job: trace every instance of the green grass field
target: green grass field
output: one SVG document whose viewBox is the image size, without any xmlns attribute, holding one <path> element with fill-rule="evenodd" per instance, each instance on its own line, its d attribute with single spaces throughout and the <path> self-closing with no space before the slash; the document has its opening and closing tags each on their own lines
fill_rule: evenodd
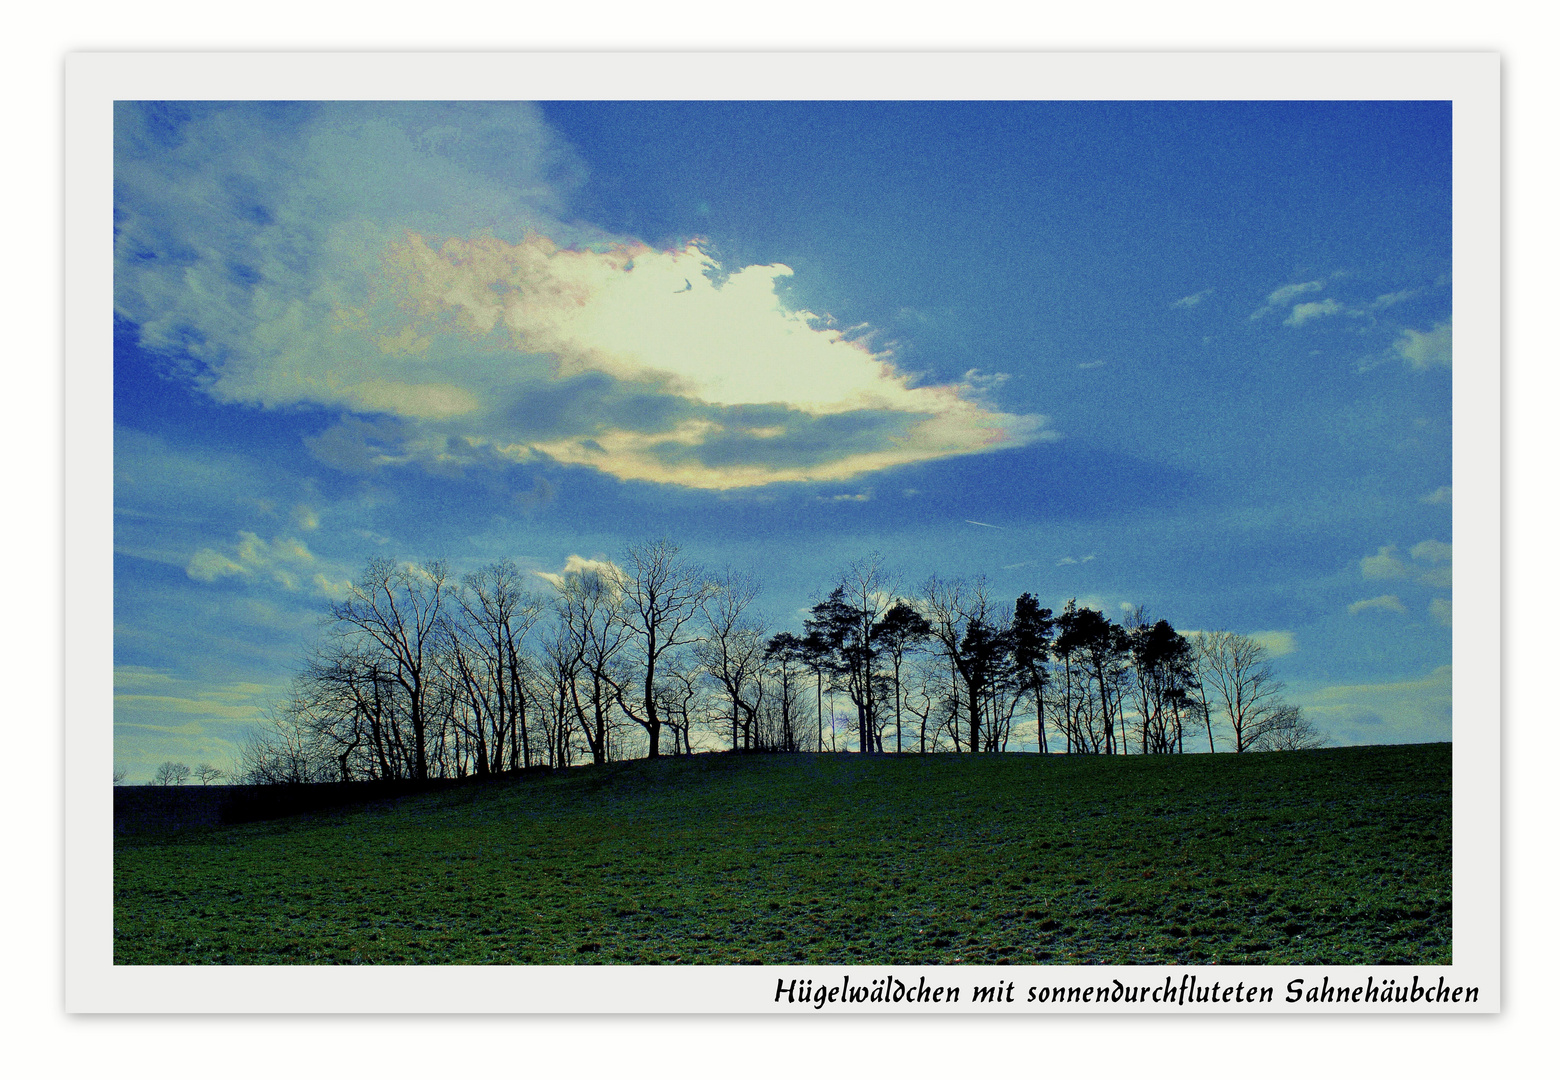
<svg viewBox="0 0 1560 1080">
<path fill-rule="evenodd" d="M 115 838 L 115 963 L 323 964 L 1134 963 L 1449 963 L 1451 959 L 1451 745 L 1435 744 L 1250 755 L 1100 758 L 1001 756 L 710 755 L 577 769 L 560 776 L 455 789 L 405 798 L 397 804 L 247 825 Z"/>
</svg>

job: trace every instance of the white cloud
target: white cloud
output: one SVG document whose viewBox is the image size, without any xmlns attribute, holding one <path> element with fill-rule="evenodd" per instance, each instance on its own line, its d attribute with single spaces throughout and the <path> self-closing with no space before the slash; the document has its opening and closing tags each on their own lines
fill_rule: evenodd
<svg viewBox="0 0 1560 1080">
<path fill-rule="evenodd" d="M 1406 301 L 1417 295 L 1418 289 L 1406 289 L 1378 296 L 1376 300 L 1368 304 L 1368 309 L 1373 311 L 1387 308 Z"/>
<path fill-rule="evenodd" d="M 1309 302 L 1295 305 L 1290 314 L 1284 321 L 1284 325 L 1297 327 L 1314 318 L 1331 315 L 1341 310 L 1341 305 L 1335 300 L 1330 298 L 1319 302 Z"/>
<path fill-rule="evenodd" d="M 1364 557 L 1359 561 L 1363 578 L 1377 580 L 1404 577 L 1408 572 L 1408 566 L 1399 558 L 1396 544 L 1379 547 L 1377 555 Z"/>
<path fill-rule="evenodd" d="M 1453 558 L 1453 545 L 1433 539 L 1428 539 L 1413 546 L 1410 550 L 1410 556 L 1418 562 L 1431 564 L 1431 568 L 1419 573 L 1418 579 L 1421 583 L 1434 588 L 1451 588 L 1453 580 L 1452 562 Z"/>
<path fill-rule="evenodd" d="M 1173 302 L 1171 306 L 1177 308 L 1190 308 L 1199 305 L 1203 300 L 1214 292 L 1214 289 L 1210 287 L 1188 296 L 1183 297 Z"/>
<path fill-rule="evenodd" d="M 1452 544 L 1432 539 L 1427 539 L 1413 546 L 1410 550 L 1409 555 L 1416 560 L 1438 564 L 1452 562 L 1453 548 Z"/>
<path fill-rule="evenodd" d="M 1251 314 L 1250 320 L 1257 320 L 1271 312 L 1286 305 L 1296 297 L 1311 292 L 1318 291 L 1324 286 L 1321 280 L 1291 284 L 1282 286 L 1270 293 L 1264 306 Z"/>
<path fill-rule="evenodd" d="M 1422 503 L 1434 505 L 1452 505 L 1452 486 L 1442 486 L 1419 498 Z"/>
<path fill-rule="evenodd" d="M 302 542 L 292 538 L 280 538 L 267 542 L 253 532 L 239 531 L 237 543 L 231 555 L 211 548 L 203 548 L 194 553 L 186 567 L 186 573 L 191 579 L 210 584 L 221 578 L 232 576 L 254 580 L 263 578 L 271 580 L 290 591 L 298 589 L 298 572 L 313 568 L 315 557 Z"/>
<path fill-rule="evenodd" d="M 1285 656 L 1295 653 L 1298 649 L 1298 643 L 1293 632 L 1289 631 L 1269 630 L 1271 631 L 1257 631 L 1247 635 L 1265 648 L 1268 654 L 1273 657 Z"/>
<path fill-rule="evenodd" d="M 1452 601 L 1446 598 L 1438 597 L 1430 602 L 1428 610 L 1432 619 L 1443 626 L 1451 626 L 1453 621 Z"/>
<path fill-rule="evenodd" d="M 572 554 L 567 557 L 563 570 L 558 573 L 542 571 L 534 571 L 536 576 L 545 580 L 557 587 L 562 587 L 569 576 L 597 575 L 607 582 L 624 581 L 625 575 L 621 568 L 609 560 L 591 559 Z"/>
<path fill-rule="evenodd" d="M 217 401 L 276 407 L 307 403 L 353 414 L 310 444 L 319 457 L 341 467 L 366 470 L 415 462 L 436 471 L 547 458 L 637 480 L 722 490 L 786 481 L 842 480 L 896 465 L 991 451 L 1053 437 L 1041 416 L 1007 414 L 986 402 L 1005 376 L 972 370 L 955 384 L 923 385 L 857 327 L 842 331 L 814 312 L 785 306 L 775 288 L 793 272 L 784 265 L 723 267 L 697 242 L 666 252 L 561 219 L 564 183 L 555 174 L 560 150 L 535 111 L 522 106 L 341 103 L 279 111 L 247 106 L 197 106 L 172 147 L 134 104 L 122 105 L 116 120 L 117 245 L 116 309 L 140 325 L 143 346 L 189 361 L 195 384 Z"/>
<path fill-rule="evenodd" d="M 1414 370 L 1428 370 L 1432 368 L 1450 368 L 1452 364 L 1452 326 L 1449 321 L 1435 324 L 1431 331 L 1423 333 L 1412 329 L 1405 329 L 1393 348 Z"/>
<path fill-rule="evenodd" d="M 1078 369 L 1083 370 L 1089 370 L 1098 368 L 1105 365 L 1107 361 L 1101 360 L 1094 360 L 1096 361 L 1082 362 L 1077 364 Z"/>
<path fill-rule="evenodd" d="M 1295 297 L 1310 292 L 1318 291 L 1322 288 L 1323 282 L 1319 280 L 1309 282 L 1284 285 L 1270 293 L 1267 299 L 1268 304 L 1272 306 L 1282 306 Z"/>
<path fill-rule="evenodd" d="M 1352 615 L 1370 611 L 1389 611 L 1399 613 L 1406 613 L 1406 608 L 1396 595 L 1383 595 L 1353 603 L 1348 606 L 1348 612 Z"/>
</svg>

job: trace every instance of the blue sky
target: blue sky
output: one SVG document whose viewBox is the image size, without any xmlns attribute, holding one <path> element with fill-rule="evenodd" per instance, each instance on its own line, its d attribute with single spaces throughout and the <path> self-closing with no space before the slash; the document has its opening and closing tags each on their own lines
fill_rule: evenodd
<svg viewBox="0 0 1560 1080">
<path fill-rule="evenodd" d="M 115 557 L 116 762 L 141 779 L 165 759 L 226 761 L 245 728 L 284 688 L 330 600 L 371 556 L 446 557 L 461 571 L 506 555 L 541 573 L 666 533 L 706 564 L 758 567 L 773 629 L 786 629 L 849 561 L 878 550 L 910 589 L 931 573 L 986 576 L 997 596 L 1088 601 L 1113 614 L 1138 603 L 1184 630 L 1226 628 L 1264 636 L 1294 702 L 1339 743 L 1451 738 L 1451 127 L 1446 103 L 590 103 L 517 104 L 121 104 L 116 114 Z"/>
</svg>

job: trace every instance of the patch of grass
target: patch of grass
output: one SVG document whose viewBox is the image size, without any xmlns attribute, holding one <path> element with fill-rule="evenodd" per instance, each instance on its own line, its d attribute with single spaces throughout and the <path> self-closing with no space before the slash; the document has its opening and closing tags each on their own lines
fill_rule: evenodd
<svg viewBox="0 0 1560 1080">
<path fill-rule="evenodd" d="M 584 768 L 550 778 L 411 796 L 396 804 L 239 826 L 115 838 L 115 963 L 323 964 L 1116 963 L 1426 964 L 1451 962 L 1451 750 L 1448 744 L 1265 754 L 1168 757 L 712 755 Z"/>
</svg>

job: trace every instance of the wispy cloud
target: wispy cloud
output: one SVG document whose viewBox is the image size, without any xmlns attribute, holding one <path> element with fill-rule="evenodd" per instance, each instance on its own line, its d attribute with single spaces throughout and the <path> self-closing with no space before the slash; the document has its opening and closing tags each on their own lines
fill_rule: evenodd
<svg viewBox="0 0 1560 1080">
<path fill-rule="evenodd" d="M 1210 287 L 1193 294 L 1180 298 L 1170 305 L 1174 308 L 1189 308 L 1197 306 L 1206 298 L 1213 293 L 1214 289 Z"/>
<path fill-rule="evenodd" d="M 1429 493 L 1420 497 L 1420 502 L 1433 505 L 1451 505 L 1453 490 L 1451 486 L 1442 486 Z"/>
<path fill-rule="evenodd" d="M 969 519 L 965 519 L 966 523 L 992 529 L 1001 529 L 1003 527 Z"/>
<path fill-rule="evenodd" d="M 1319 728 L 1347 743 L 1419 742 L 1445 740 L 1452 738 L 1451 691 L 1453 670 L 1449 664 L 1420 677 L 1391 682 L 1331 686 L 1296 694 L 1295 701 Z"/>
<path fill-rule="evenodd" d="M 1285 318 L 1284 325 L 1298 327 L 1315 318 L 1332 315 L 1343 309 L 1335 299 L 1330 298 L 1322 301 L 1301 303 L 1294 306 L 1289 316 Z"/>
<path fill-rule="evenodd" d="M 1288 284 L 1275 289 L 1268 296 L 1265 304 L 1248 317 L 1254 321 L 1286 306 L 1296 297 L 1321 290 L 1324 284 L 1321 280 L 1307 282 Z"/>
<path fill-rule="evenodd" d="M 267 578 L 289 590 L 298 589 L 298 574 L 313 568 L 315 557 L 302 542 L 293 538 L 279 538 L 268 542 L 250 531 L 239 531 L 237 544 L 225 551 L 202 547 L 191 557 L 186 568 L 187 575 L 194 580 L 211 583 L 223 577 Z"/>
<path fill-rule="evenodd" d="M 131 783 L 148 781 L 159 763 L 165 760 L 181 760 L 191 765 L 204 761 L 225 769 L 232 763 L 247 732 L 263 717 L 266 704 L 277 699 L 284 687 L 245 681 L 211 682 L 149 667 L 121 665 L 114 668 L 114 755 L 116 768 L 126 768 Z"/>
<path fill-rule="evenodd" d="M 1365 307 L 1372 312 L 1388 308 L 1411 299 L 1418 294 L 1419 290 L 1415 289 L 1405 289 L 1381 295 Z"/>
<path fill-rule="evenodd" d="M 1348 610 L 1349 614 L 1354 615 L 1374 611 L 1388 611 L 1398 613 L 1406 613 L 1406 608 L 1396 595 L 1384 595 L 1358 601 L 1349 605 Z"/>
</svg>

